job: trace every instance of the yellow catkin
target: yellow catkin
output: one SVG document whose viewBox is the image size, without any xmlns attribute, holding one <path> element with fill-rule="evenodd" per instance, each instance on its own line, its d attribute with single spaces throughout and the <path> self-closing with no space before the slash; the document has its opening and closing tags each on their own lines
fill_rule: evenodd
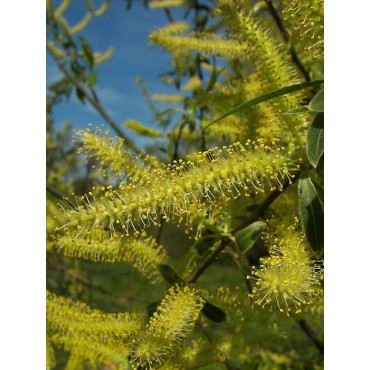
<svg viewBox="0 0 370 370">
<path fill-rule="evenodd" d="M 192 331 L 195 323 L 203 306 L 203 301 L 197 294 L 196 290 L 188 286 L 182 287 L 172 286 L 158 308 L 151 318 L 145 330 L 132 340 L 131 357 L 132 368 L 136 369 L 139 365 L 143 367 L 148 366 L 152 369 L 160 367 L 169 359 L 174 356 L 184 340 Z"/>
<path fill-rule="evenodd" d="M 260 93 L 262 93 L 291 85 L 295 83 L 299 83 L 299 77 L 294 67 L 289 59 L 289 55 L 282 46 L 282 40 L 278 39 L 263 23 L 262 18 L 258 17 L 252 12 L 246 13 L 242 6 L 239 6 L 239 1 L 225 0 L 219 0 L 219 14 L 222 15 L 227 28 L 234 36 L 244 48 L 249 61 L 253 63 L 259 81 L 261 85 Z M 285 130 L 285 137 L 291 141 L 300 142 L 300 137 L 304 135 L 304 131 L 307 126 L 307 121 L 305 115 L 291 115 L 286 113 L 300 106 L 301 92 L 290 94 L 275 99 L 269 103 L 272 107 L 271 113 L 280 124 L 280 131 Z M 266 135 L 268 132 L 265 131 L 260 133 Z"/>
<path fill-rule="evenodd" d="M 175 7 L 179 7 L 183 6 L 186 2 L 186 0 L 160 0 L 158 1 L 150 1 L 149 4 L 149 8 L 154 9 L 158 9 Z"/>
<path fill-rule="evenodd" d="M 77 131 L 77 135 L 83 145 L 78 149 L 78 153 L 84 153 L 89 158 L 94 158 L 99 164 L 99 168 L 105 177 L 111 175 L 121 180 L 121 181 L 129 179 L 135 181 L 139 181 L 152 170 L 153 167 L 159 166 L 159 164 L 155 158 L 147 155 L 143 152 L 139 155 L 135 156 L 125 149 L 125 144 L 123 138 L 117 138 L 113 139 L 109 137 L 109 129 L 104 134 L 102 130 L 97 128 L 94 134 L 90 129 Z"/>
<path fill-rule="evenodd" d="M 96 52 L 93 53 L 94 61 L 94 65 L 96 66 L 107 60 L 112 57 L 114 52 L 114 48 L 113 47 L 109 47 L 104 53 Z"/>
<path fill-rule="evenodd" d="M 202 80 L 197 76 L 192 76 L 185 85 L 184 85 L 180 88 L 184 91 L 189 91 L 198 90 L 202 88 Z"/>
<path fill-rule="evenodd" d="M 83 30 L 90 22 L 92 18 L 92 14 L 89 12 L 88 12 L 79 23 L 72 27 L 70 27 L 70 34 L 72 35 L 77 33 Z"/>
<path fill-rule="evenodd" d="M 64 58 L 66 55 L 66 53 L 55 46 L 53 42 L 49 41 L 46 42 L 48 48 L 52 51 L 55 56 L 59 58 Z"/>
<path fill-rule="evenodd" d="M 66 11 L 69 6 L 71 2 L 71 0 L 63 0 L 59 7 L 55 10 L 54 15 L 55 17 L 59 17 L 63 14 L 62 13 Z"/>
<path fill-rule="evenodd" d="M 133 133 L 144 136 L 153 137 L 159 137 L 163 136 L 161 133 L 144 125 L 137 121 L 132 119 L 127 119 L 124 123 L 123 125 L 133 132 Z"/>
<path fill-rule="evenodd" d="M 127 313 L 113 314 L 107 314 L 95 309 L 92 309 L 85 304 L 61 297 L 47 291 L 47 304 L 46 309 L 47 331 L 47 336 L 52 343 L 68 352 L 73 352 L 85 358 L 95 360 L 109 365 L 119 369 L 127 369 L 128 343 L 129 337 L 140 330 L 143 324 L 142 320 L 139 316 Z"/>
<path fill-rule="evenodd" d="M 171 95 L 159 94 L 153 94 L 150 98 L 154 101 L 164 102 L 175 103 L 183 103 L 185 99 L 185 97 L 181 95 L 177 95 L 175 94 Z"/>
<path fill-rule="evenodd" d="M 169 259 L 167 254 L 163 247 L 157 244 L 153 238 L 149 237 L 142 237 L 138 239 L 114 238 L 109 231 L 97 230 L 89 231 L 79 236 L 73 237 L 69 235 L 59 236 L 56 241 L 56 249 L 62 252 L 68 257 L 77 257 L 96 262 L 124 262 L 129 263 L 152 282 L 155 283 L 161 280 L 161 276 L 158 271 L 157 266 L 160 264 L 167 264 Z"/>
<path fill-rule="evenodd" d="M 241 45 L 236 40 L 228 39 L 220 35 L 200 33 L 192 32 L 188 35 L 182 32 L 179 32 L 171 34 L 166 30 L 158 29 L 149 35 L 149 40 L 153 43 L 158 45 L 172 52 L 188 50 L 188 52 L 193 51 L 207 55 L 218 55 L 223 57 L 232 59 L 239 58 L 244 58 L 245 54 L 245 48 Z"/>
<path fill-rule="evenodd" d="M 107 0 L 102 3 L 100 8 L 95 10 L 94 13 L 95 16 L 100 16 L 104 14 L 108 8 L 109 6 L 109 1 Z"/>
<path fill-rule="evenodd" d="M 290 172 L 300 167 L 292 161 L 294 156 L 294 148 L 289 149 L 277 146 L 278 140 L 273 140 L 270 145 L 265 144 L 263 138 L 256 141 L 249 141 L 244 145 L 238 142 L 228 147 L 220 148 L 216 147 L 205 152 L 195 153 L 195 161 L 178 160 L 168 165 L 167 169 L 158 168 L 143 177 L 140 183 L 121 184 L 117 190 L 111 186 L 98 188 L 82 197 L 75 197 L 77 208 L 63 212 L 66 222 L 57 230 L 64 230 L 68 233 L 77 231 L 109 228 L 113 234 L 138 234 L 140 230 L 152 225 L 157 225 L 161 219 L 168 221 L 175 219 L 188 223 L 190 215 L 196 215 L 206 211 L 218 198 L 225 201 L 242 196 L 263 193 L 267 190 L 282 189 L 284 181 L 292 182 Z"/>
<path fill-rule="evenodd" d="M 303 55 L 315 59 L 323 59 L 324 53 L 324 0 L 282 0 L 284 20 L 291 28 L 293 34 L 294 44 L 298 44 L 303 50 Z"/>
<path fill-rule="evenodd" d="M 269 245 L 270 256 L 259 260 L 261 264 L 259 270 L 252 268 L 252 278 L 256 280 L 256 284 L 250 297 L 254 298 L 256 303 L 263 307 L 267 306 L 272 310 L 277 310 L 285 313 L 288 317 L 290 313 L 300 314 L 302 310 L 302 305 L 311 305 L 316 294 L 316 287 L 320 286 L 320 280 L 322 276 L 322 270 L 319 264 L 315 264 L 307 242 L 303 233 L 296 231 L 298 220 L 296 220 L 293 225 L 289 226 L 280 225 L 275 235 L 267 238 Z"/>
</svg>

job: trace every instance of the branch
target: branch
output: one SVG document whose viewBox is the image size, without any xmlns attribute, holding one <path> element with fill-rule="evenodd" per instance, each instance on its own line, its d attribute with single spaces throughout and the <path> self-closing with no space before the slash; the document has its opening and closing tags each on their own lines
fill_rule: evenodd
<svg viewBox="0 0 370 370">
<path fill-rule="evenodd" d="M 269 11 L 281 33 L 284 40 L 288 45 L 290 38 L 290 36 L 288 32 L 284 27 L 275 7 L 272 2 L 271 0 L 264 0 L 269 10 Z M 300 61 L 294 48 L 291 44 L 289 48 L 289 50 L 292 58 L 293 64 L 294 62 L 298 69 L 302 74 L 307 82 L 311 80 L 309 74 L 304 67 Z"/>
<path fill-rule="evenodd" d="M 53 58 L 62 72 L 71 83 L 83 93 L 87 101 L 95 108 L 111 127 L 115 130 L 118 135 L 126 141 L 128 147 L 136 153 L 139 153 L 139 151 L 124 134 L 117 124 L 113 120 L 103 108 L 99 101 L 90 96 L 90 95 L 83 85 L 72 75 L 60 59 L 55 54 L 47 43 L 47 49 L 50 54 Z"/>
<path fill-rule="evenodd" d="M 297 322 L 301 328 L 306 334 L 308 337 L 320 352 L 322 354 L 324 354 L 324 343 L 320 340 L 317 338 L 316 334 L 312 331 L 303 318 L 299 318 L 295 316 L 294 316 Z"/>
<path fill-rule="evenodd" d="M 73 208 L 75 208 L 75 206 L 72 202 L 68 200 L 68 198 L 64 196 L 58 191 L 54 188 L 49 185 L 46 185 L 46 188 L 47 192 L 48 192 L 54 196 L 64 201 Z"/>
<path fill-rule="evenodd" d="M 195 283 L 197 280 L 205 270 L 208 267 L 214 262 L 220 252 L 226 247 L 229 242 L 229 239 L 222 239 L 221 243 L 206 257 L 202 263 L 194 272 L 188 280 L 188 283 Z"/>
</svg>

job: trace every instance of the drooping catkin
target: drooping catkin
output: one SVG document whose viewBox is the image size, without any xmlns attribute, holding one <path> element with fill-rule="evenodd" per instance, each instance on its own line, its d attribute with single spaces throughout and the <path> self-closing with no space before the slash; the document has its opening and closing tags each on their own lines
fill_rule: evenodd
<svg viewBox="0 0 370 370">
<path fill-rule="evenodd" d="M 56 249 L 62 252 L 68 257 L 76 257 L 97 262 L 124 262 L 129 263 L 152 282 L 155 283 L 161 280 L 161 276 L 158 271 L 157 266 L 160 264 L 167 264 L 169 259 L 167 254 L 163 247 L 157 244 L 153 238 L 142 236 L 139 238 L 114 238 L 109 231 L 99 230 L 94 230 L 91 232 L 82 233 L 79 237 L 74 238 L 70 235 L 64 235 L 57 238 L 56 245 Z"/>
<path fill-rule="evenodd" d="M 197 294 L 196 290 L 188 286 L 181 287 L 177 286 L 173 286 L 169 290 L 167 294 L 156 311 L 151 318 L 149 323 L 143 331 L 133 339 L 131 351 L 131 365 L 135 369 L 139 366 L 153 369 L 159 367 L 169 359 L 174 356 L 186 337 L 191 333 L 201 310 L 203 306 L 203 300 Z"/>
<path fill-rule="evenodd" d="M 107 314 L 95 309 L 92 309 L 85 304 L 61 297 L 47 291 L 47 304 L 46 308 L 47 332 L 47 336 L 49 341 L 68 352 L 72 352 L 76 353 L 84 358 L 96 360 L 114 367 L 118 369 L 126 369 L 128 362 L 128 337 L 139 331 L 143 327 L 143 322 L 139 315 L 125 313 L 115 314 Z"/>
<path fill-rule="evenodd" d="M 222 16 L 226 27 L 240 43 L 244 48 L 249 61 L 254 65 L 256 75 L 261 83 L 261 93 L 277 89 L 300 82 L 299 77 L 286 51 L 282 46 L 282 40 L 278 39 L 267 27 L 263 25 L 263 19 L 257 16 L 252 12 L 246 12 L 241 5 L 239 1 L 225 0 L 218 0 L 218 12 Z M 288 130 L 285 134 L 286 138 L 289 134 L 292 140 L 297 140 L 303 134 L 307 124 L 305 115 L 290 115 L 286 113 L 300 106 L 300 101 L 302 96 L 302 92 L 298 92 L 280 97 L 273 100 L 273 109 L 271 113 L 275 116 L 275 121 L 279 123 L 280 130 Z"/>
<path fill-rule="evenodd" d="M 96 309 L 92 309 L 84 303 L 79 302 L 75 302 L 70 299 L 59 296 L 47 291 L 47 321 L 50 325 L 49 327 L 52 333 L 56 333 L 60 335 L 69 334 L 73 335 L 88 336 L 95 340 L 103 342 L 117 341 L 118 342 L 124 342 L 127 337 L 141 329 L 142 325 L 142 320 L 139 315 L 126 313 L 112 314 L 105 313 Z"/>
<path fill-rule="evenodd" d="M 218 55 L 230 59 L 241 58 L 245 58 L 245 50 L 244 46 L 239 44 L 236 40 L 228 39 L 221 35 L 202 33 L 191 32 L 187 35 L 182 29 L 178 31 L 174 32 L 166 27 L 165 28 L 156 30 L 149 35 L 149 39 L 152 43 L 156 44 L 169 51 L 176 54 L 180 49 L 182 53 L 191 53 L 192 51 L 200 53 L 207 56 L 212 55 Z"/>
<path fill-rule="evenodd" d="M 163 136 L 161 133 L 144 125 L 137 121 L 132 119 L 128 119 L 124 122 L 124 126 L 128 128 L 129 130 L 138 135 L 146 136 L 151 137 L 159 137 Z"/>
</svg>

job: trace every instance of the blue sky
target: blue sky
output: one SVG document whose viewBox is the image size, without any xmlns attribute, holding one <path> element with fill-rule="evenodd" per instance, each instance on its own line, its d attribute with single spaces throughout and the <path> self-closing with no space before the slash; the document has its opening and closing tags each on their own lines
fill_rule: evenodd
<svg viewBox="0 0 370 370">
<path fill-rule="evenodd" d="M 127 12 L 125 0 L 113 0 L 108 9 L 101 17 L 94 17 L 88 26 L 79 34 L 87 39 L 94 51 L 104 52 L 109 46 L 114 46 L 114 53 L 112 58 L 97 66 L 98 80 L 96 90 L 104 108 L 119 125 L 128 118 L 135 119 L 148 126 L 156 128 L 152 121 L 152 115 L 141 92 L 139 87 L 135 82 L 135 77 L 141 76 L 148 89 L 150 94 L 163 93 L 172 93 L 176 91 L 174 87 L 159 82 L 159 74 L 169 70 L 170 54 L 163 52 L 157 45 L 150 45 L 147 36 L 150 31 L 168 24 L 168 20 L 163 10 L 154 10 L 145 8 L 141 2 L 134 2 L 132 8 Z M 57 127 L 67 120 L 72 121 L 76 129 L 86 128 L 89 122 L 94 126 L 104 122 L 100 115 L 87 103 L 82 106 L 73 93 L 70 99 L 56 106 L 53 111 L 53 116 Z M 71 26 L 79 22 L 86 12 L 85 2 L 81 0 L 74 0 L 64 15 Z M 46 81 L 47 85 L 56 81 L 61 77 L 57 66 L 49 55 L 47 55 Z M 175 9 L 171 11 L 175 19 L 180 20 L 182 15 L 179 10 Z M 96 8 L 100 5 L 102 1 L 94 1 Z M 56 7 L 60 3 L 56 1 Z M 146 142 L 141 140 L 141 144 Z"/>
</svg>

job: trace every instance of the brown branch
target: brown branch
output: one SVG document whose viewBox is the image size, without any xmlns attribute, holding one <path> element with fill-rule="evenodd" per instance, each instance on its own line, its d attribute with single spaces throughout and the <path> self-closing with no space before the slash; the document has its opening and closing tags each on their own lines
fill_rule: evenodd
<svg viewBox="0 0 370 370">
<path fill-rule="evenodd" d="M 312 342 L 320 352 L 322 354 L 324 354 L 324 344 L 316 335 L 311 329 L 308 325 L 306 321 L 302 318 L 299 317 L 299 318 L 295 316 L 295 318 L 297 322 L 301 328 L 306 334 L 307 336 Z"/>
<path fill-rule="evenodd" d="M 182 133 L 185 126 L 185 125 L 189 123 L 190 122 L 186 121 L 182 123 L 179 128 L 179 131 L 174 144 L 175 144 L 173 156 L 173 160 L 177 160 L 179 156 L 178 154 L 179 150 L 179 146 L 181 138 Z"/>
<path fill-rule="evenodd" d="M 169 8 L 166 8 L 164 9 L 167 17 L 170 23 L 174 23 L 175 22 L 173 18 Z"/>
<path fill-rule="evenodd" d="M 100 114 L 106 121 L 115 131 L 118 135 L 125 140 L 128 147 L 136 153 L 139 153 L 139 149 L 136 148 L 128 138 L 127 138 L 119 127 L 108 114 L 104 109 L 98 100 L 96 100 L 92 97 L 90 95 L 83 85 L 72 75 L 62 61 L 57 57 L 52 49 L 47 44 L 47 49 L 50 54 L 53 58 L 61 71 L 70 82 L 77 88 L 81 91 L 86 99 Z"/>
<path fill-rule="evenodd" d="M 290 40 L 290 36 L 288 32 L 285 28 L 280 18 L 276 9 L 271 0 L 264 0 L 268 8 L 271 15 L 280 31 L 283 38 L 286 43 L 288 44 Z M 309 74 L 299 59 L 294 47 L 290 45 L 289 49 L 293 63 L 297 66 L 298 69 L 302 74 L 307 82 L 311 80 Z"/>
<path fill-rule="evenodd" d="M 213 263 L 219 254 L 227 245 L 229 241 L 229 239 L 222 239 L 219 245 L 205 258 L 201 264 L 194 272 L 190 277 L 188 280 L 188 283 L 195 283 L 197 280 L 206 269 L 207 268 Z"/>
</svg>

